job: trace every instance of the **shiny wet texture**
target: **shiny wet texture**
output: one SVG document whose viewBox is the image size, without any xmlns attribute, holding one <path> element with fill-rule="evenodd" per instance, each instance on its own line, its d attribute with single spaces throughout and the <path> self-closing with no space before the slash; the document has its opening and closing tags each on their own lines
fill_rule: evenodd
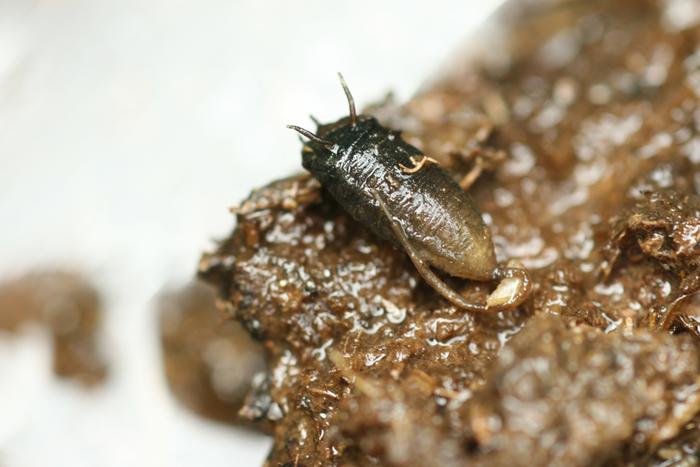
<svg viewBox="0 0 700 467">
<path fill-rule="evenodd" d="M 302 152 L 302 165 L 312 173 L 347 212 L 382 238 L 389 240 L 397 240 L 390 225 L 394 218 L 404 231 L 417 255 L 427 263 L 454 276 L 485 281 L 490 280 L 496 265 L 490 233 L 468 194 L 436 163 L 431 163 L 413 172 L 407 172 L 406 167 L 413 167 L 415 158 L 423 156 L 418 149 L 404 142 L 399 132 L 382 126 L 372 117 L 360 116 L 354 127 L 346 117 L 335 123 L 319 126 L 318 135 L 330 143 L 325 145 L 309 140 Z"/>
<path fill-rule="evenodd" d="M 700 5 L 693 1 L 511 1 L 500 14 L 504 28 L 501 34 L 480 36 L 483 52 L 401 107 L 388 102 L 372 111 L 385 126 L 404 130 L 407 140 L 448 168 L 458 181 L 481 158 L 490 164 L 470 190 L 492 233 L 498 260 L 518 259 L 532 272 L 533 292 L 529 300 L 512 313 L 472 314 L 451 306 L 422 282 L 404 254 L 356 223 L 315 181 L 304 177 L 282 180 L 253 193 L 232 235 L 202 261 L 201 274 L 217 286 L 229 314 L 265 343 L 271 369 L 249 399 L 250 414 L 273 423 L 275 443 L 268 464 L 327 465 L 653 465 L 677 461 L 692 462 L 700 434 L 694 420 L 700 406 L 700 302 L 696 302 L 700 213 L 696 196 L 700 185 L 700 54 L 695 50 L 700 34 Z M 488 291 L 484 284 L 455 280 L 451 283 L 473 301 L 483 302 Z"/>
</svg>

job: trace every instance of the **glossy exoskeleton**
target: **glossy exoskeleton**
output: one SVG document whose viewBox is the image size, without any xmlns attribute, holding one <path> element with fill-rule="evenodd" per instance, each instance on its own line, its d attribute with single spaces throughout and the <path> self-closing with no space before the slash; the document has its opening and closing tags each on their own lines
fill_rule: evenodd
<svg viewBox="0 0 700 467">
<path fill-rule="evenodd" d="M 513 308 L 522 302 L 529 293 L 529 277 L 525 269 L 501 267 L 497 264 L 490 232 L 470 197 L 436 161 L 402 139 L 399 132 L 382 126 L 374 117 L 356 114 L 354 101 L 341 75 L 341 82 L 349 104 L 349 116 L 329 124 L 319 124 L 316 133 L 294 126 L 289 127 L 308 138 L 302 150 L 302 164 L 331 194 L 351 216 L 381 237 L 397 242 L 402 246 L 423 278 L 437 291 L 456 306 L 475 311 Z M 506 279 L 489 298 L 486 305 L 470 303 L 433 272 L 431 266 L 457 277 L 481 281 Z"/>
</svg>

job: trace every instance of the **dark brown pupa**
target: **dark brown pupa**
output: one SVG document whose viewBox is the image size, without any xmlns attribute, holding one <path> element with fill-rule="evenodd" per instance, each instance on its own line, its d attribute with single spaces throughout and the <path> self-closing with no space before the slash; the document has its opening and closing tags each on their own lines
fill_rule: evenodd
<svg viewBox="0 0 700 467">
<path fill-rule="evenodd" d="M 399 243 L 409 256 L 422 277 L 438 292 L 456 306 L 473 311 L 509 309 L 518 305 L 529 295 L 530 285 L 529 277 L 525 269 L 502 267 L 497 264 L 490 232 L 468 194 L 433 160 L 402 139 L 399 132 L 382 126 L 374 117 L 356 114 L 353 98 L 344 80 L 339 76 L 349 104 L 349 116 L 329 124 L 319 124 L 316 133 L 294 126 L 288 126 L 309 139 L 302 149 L 302 165 L 314 175 L 348 213 L 379 236 Z M 470 303 L 434 273 L 432 266 L 453 276 L 480 281 L 507 279 L 490 295 L 486 305 Z"/>
</svg>

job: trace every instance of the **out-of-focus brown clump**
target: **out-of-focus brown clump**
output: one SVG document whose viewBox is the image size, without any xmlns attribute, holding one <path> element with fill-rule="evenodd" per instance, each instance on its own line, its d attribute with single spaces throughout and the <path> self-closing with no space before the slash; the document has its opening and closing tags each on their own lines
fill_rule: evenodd
<svg viewBox="0 0 700 467">
<path fill-rule="evenodd" d="M 219 421 L 230 423 L 242 422 L 238 415 L 244 398 L 250 389 L 253 376 L 264 368 L 261 349 L 241 327 L 239 323 L 232 321 L 225 321 L 216 306 L 214 289 L 200 282 L 194 282 L 180 289 L 164 293 L 159 300 L 161 340 L 164 362 L 165 375 L 174 394 L 185 406 L 206 417 Z"/>
<path fill-rule="evenodd" d="M 470 190 L 492 232 L 498 260 L 517 259 L 532 272 L 533 292 L 529 300 L 512 313 L 472 314 L 451 306 L 422 282 L 404 253 L 379 240 L 355 222 L 308 176 L 289 177 L 254 192 L 238 211 L 235 232 L 202 260 L 200 274 L 218 288 L 223 308 L 265 344 L 269 365 L 267 378 L 257 383 L 243 412 L 273 424 L 275 441 L 267 464 L 308 465 L 651 465 L 698 460 L 690 450 L 699 442 L 696 415 L 700 407 L 699 359 L 700 305 L 695 296 L 698 288 L 700 145 L 700 2 L 671 0 L 571 1 L 510 1 L 500 13 L 501 31 L 477 36 L 481 51 L 401 107 L 389 104 L 372 109 L 385 124 L 404 131 L 404 137 L 437 160 L 459 180 L 475 166 L 483 170 Z M 451 280 L 466 298 L 482 303 L 490 285 Z"/>
<path fill-rule="evenodd" d="M 615 452 L 642 452 L 676 436 L 700 408 L 700 396 L 698 392 L 700 361 L 696 345 L 688 336 L 676 337 L 644 330 L 630 335 L 606 334 L 597 329 L 581 325 L 568 330 L 559 319 L 551 317 L 538 317 L 529 321 L 525 329 L 506 346 L 489 373 L 487 382 L 466 406 L 474 439 L 484 453 L 477 459 L 485 465 L 591 465 L 603 458 L 615 457 Z M 529 455 L 518 459 L 513 453 L 519 451 Z"/>
<path fill-rule="evenodd" d="M 53 366 L 55 374 L 60 377 L 75 379 L 86 385 L 92 385 L 102 382 L 106 375 L 106 366 L 100 354 L 96 339 L 101 317 L 101 302 L 95 289 L 80 276 L 72 273 L 57 271 L 48 271 L 32 274 L 0 284 L 0 329 L 14 333 L 20 330 L 22 326 L 31 323 L 38 323 L 47 327 L 52 334 L 53 344 Z"/>
<path fill-rule="evenodd" d="M 660 325 L 666 327 L 672 323 L 681 302 L 696 293 L 700 286 L 700 199 L 696 195 L 689 193 L 682 194 L 676 191 L 656 191 L 646 193 L 643 199 L 632 208 L 620 216 L 613 218 L 613 234 L 603 250 L 607 257 L 603 264 L 605 277 L 609 278 L 622 254 L 627 255 L 627 268 L 641 269 L 639 263 L 646 260 L 656 263 L 658 276 L 665 276 L 676 292 L 649 318 L 653 319 L 650 325 Z M 687 318 L 687 314 L 681 311 L 680 316 L 682 321 Z M 624 277 L 633 275 L 617 272 Z"/>
</svg>

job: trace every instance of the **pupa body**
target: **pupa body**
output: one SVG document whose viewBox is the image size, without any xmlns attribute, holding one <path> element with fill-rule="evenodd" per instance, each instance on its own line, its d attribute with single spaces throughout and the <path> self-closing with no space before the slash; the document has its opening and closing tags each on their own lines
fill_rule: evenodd
<svg viewBox="0 0 700 467">
<path fill-rule="evenodd" d="M 302 154 L 302 163 L 352 216 L 382 238 L 396 241 L 391 224 L 374 195 L 378 195 L 425 262 L 453 276 L 483 281 L 491 279 L 496 263 L 490 232 L 470 198 L 448 174 L 436 164 L 427 164 L 415 173 L 406 173 L 401 167 L 411 167 L 413 159 L 423 156 L 418 149 L 404 141 L 397 132 L 384 127 L 373 117 L 359 116 L 354 126 L 347 117 L 334 124 L 322 126 L 318 129 L 318 136 L 335 143 L 329 148 L 311 140 Z"/>
<path fill-rule="evenodd" d="M 315 134 L 297 127 L 291 127 L 309 138 L 302 151 L 302 165 L 314 175 L 348 213 L 380 237 L 399 243 L 406 251 L 420 273 L 432 287 L 457 306 L 478 311 L 485 310 L 487 306 L 470 303 L 441 280 L 430 268 L 432 266 L 453 276 L 480 281 L 507 279 L 489 298 L 490 308 L 510 308 L 520 303 L 529 291 L 529 279 L 525 270 L 514 268 L 501 268 L 497 264 L 490 232 L 468 194 L 433 160 L 422 154 L 420 150 L 404 141 L 398 132 L 383 126 L 373 117 L 355 114 L 354 104 L 347 88 L 341 78 L 350 106 L 350 116 L 331 124 L 319 125 Z"/>
</svg>

